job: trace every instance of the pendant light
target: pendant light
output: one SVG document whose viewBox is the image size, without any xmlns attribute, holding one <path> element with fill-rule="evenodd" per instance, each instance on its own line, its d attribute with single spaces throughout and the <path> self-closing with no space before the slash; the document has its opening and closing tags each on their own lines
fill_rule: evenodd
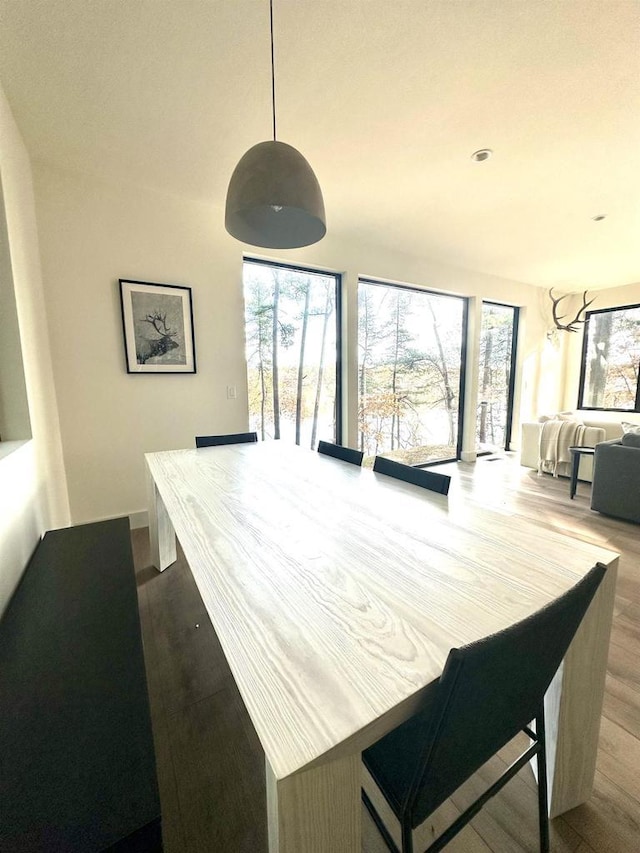
<svg viewBox="0 0 640 853">
<path fill-rule="evenodd" d="M 290 145 L 276 140 L 275 84 L 273 22 L 273 0 L 270 0 L 271 75 L 272 91 L 273 141 L 262 142 L 249 149 L 239 161 L 231 177 L 227 193 L 225 219 L 226 230 L 236 239 L 254 246 L 279 249 L 296 248 L 313 244 L 323 238 L 327 230 L 321 189 L 313 170 L 303 155 Z"/>
</svg>

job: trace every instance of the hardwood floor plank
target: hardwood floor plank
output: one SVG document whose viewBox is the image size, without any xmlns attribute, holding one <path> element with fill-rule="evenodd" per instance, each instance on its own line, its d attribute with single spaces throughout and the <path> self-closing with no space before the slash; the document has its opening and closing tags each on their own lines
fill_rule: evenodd
<svg viewBox="0 0 640 853">
<path fill-rule="evenodd" d="M 640 741 L 620 726 L 603 716 L 601 726 L 597 765 L 599 771 L 620 786 L 640 804 Z"/>
<path fill-rule="evenodd" d="M 597 770 L 593 796 L 589 801 L 563 815 L 563 819 L 571 826 L 599 853 L 638 853 L 640 834 L 640 804 L 626 793 L 622 788 L 612 782 Z"/>
<path fill-rule="evenodd" d="M 585 842 L 583 841 L 578 849 L 575 853 L 599 853 L 595 849 Z"/>
<path fill-rule="evenodd" d="M 169 731 L 164 716 L 152 715 L 153 736 L 156 755 L 157 771 L 161 805 L 163 842 L 165 853 L 173 851 L 185 851 L 185 842 L 183 828 L 183 823 L 175 777 L 174 764 L 169 741 Z"/>
<path fill-rule="evenodd" d="M 143 641 L 156 761 L 158 783 L 161 805 L 163 842 L 166 850 L 184 850 L 184 839 L 172 757 L 170 749 L 163 698 L 164 683 L 159 665 L 153 626 L 152 605 L 149 594 L 149 585 L 157 575 L 156 569 L 148 570 L 148 537 L 144 536 L 145 531 L 137 530 L 131 532 L 135 564 L 141 628 Z"/>
<path fill-rule="evenodd" d="M 147 681 L 147 688 L 149 694 L 152 716 L 160 701 L 161 705 L 162 684 L 158 664 L 155 639 L 153 631 L 153 617 L 151 604 L 149 598 L 146 578 L 143 572 L 137 572 L 136 577 L 139 612 Z"/>
<path fill-rule="evenodd" d="M 640 601 L 640 572 L 638 571 L 637 548 L 635 544 L 634 551 L 637 557 L 633 566 L 628 561 L 623 559 L 620 563 L 617 594 L 632 603 Z M 620 551 L 624 544 L 624 537 L 619 536 L 612 540 L 618 543 L 615 547 L 616 550 Z M 628 548 L 633 547 L 629 545 Z"/>
<path fill-rule="evenodd" d="M 168 715 L 171 746 L 185 840 L 183 851 L 165 849 L 165 853 L 199 853 L 203 851 L 233 851 L 237 853 L 254 853 L 267 850 L 264 755 L 235 686 L 231 683 L 211 696 L 189 707 L 188 713 L 180 712 Z"/>
<path fill-rule="evenodd" d="M 446 849 L 447 853 L 491 853 L 491 848 L 486 845 L 472 826 L 468 824 L 449 844 Z M 439 810 L 439 814 L 442 818 L 442 827 L 438 826 L 433 834 L 430 833 L 430 825 L 426 827 L 424 832 L 419 828 L 414 835 L 414 849 L 419 853 L 425 849 L 435 835 L 455 820 L 460 812 L 449 801 Z M 388 849 L 381 836 L 367 809 L 363 807 L 362 816 L 363 853 L 389 853 Z"/>
<path fill-rule="evenodd" d="M 630 602 L 621 613 L 617 614 L 615 623 L 612 633 L 612 641 L 623 646 L 628 650 L 640 655 L 640 605 Z"/>
<path fill-rule="evenodd" d="M 638 664 L 638 654 L 633 652 L 622 646 L 616 643 L 612 642 L 610 646 L 608 660 L 608 671 L 610 675 L 626 684 L 636 690 L 640 691 L 640 667 Z"/>
<path fill-rule="evenodd" d="M 635 689 L 630 685 L 607 674 L 603 711 L 603 715 L 626 730 L 633 737 L 640 740 L 640 691 Z"/>
<path fill-rule="evenodd" d="M 217 637 L 183 555 L 179 552 L 181 557 L 170 569 L 161 574 L 157 572 L 149 583 L 149 595 L 153 608 L 153 622 L 158 669 L 164 690 L 164 704 L 167 714 L 184 708 L 209 696 L 224 687 L 229 676 L 229 671 Z"/>
<path fill-rule="evenodd" d="M 517 775 L 493 799 L 488 802 L 472 822 L 473 827 L 492 850 L 508 853 L 537 853 L 539 846 L 537 787 L 532 787 Z M 452 796 L 452 800 L 461 811 L 486 790 L 489 786 L 506 768 L 506 764 L 497 756 L 488 762 Z M 574 853 L 582 838 L 561 817 L 550 822 L 551 847 L 555 853 Z M 530 774 L 529 768 L 524 768 L 524 774 Z"/>
<path fill-rule="evenodd" d="M 458 818 L 461 812 L 450 799 L 448 800 L 419 827 L 413 832 L 414 850 L 421 851 L 425 849 Z M 367 770 L 363 764 L 363 786 L 377 811 L 398 846 L 400 846 L 400 826 L 392 811 Z M 471 822 L 448 844 L 447 851 L 451 853 L 490 853 L 491 848 L 483 841 Z M 365 818 L 363 825 L 363 853 L 376 853 L 380 850 L 388 851 L 380 838 L 380 834 L 366 808 L 362 811 Z"/>
</svg>

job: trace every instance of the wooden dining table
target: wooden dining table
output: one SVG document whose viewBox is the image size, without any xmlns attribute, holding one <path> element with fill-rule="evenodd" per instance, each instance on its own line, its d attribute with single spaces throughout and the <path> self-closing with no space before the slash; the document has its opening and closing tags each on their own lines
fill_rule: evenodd
<svg viewBox="0 0 640 853">
<path fill-rule="evenodd" d="M 593 782 L 617 569 L 617 554 L 541 527 L 514 514 L 481 508 L 452 487 L 449 499 L 357 466 L 280 441 L 146 454 L 152 563 L 161 571 L 176 561 L 176 534 L 265 753 L 269 853 L 360 853 L 361 752 L 418 710 L 428 690 L 439 677 L 450 650 L 504 628 L 536 611 L 575 584 L 598 561 L 607 566 L 606 576 L 546 696 L 550 808 L 553 817 L 589 799 Z"/>
</svg>

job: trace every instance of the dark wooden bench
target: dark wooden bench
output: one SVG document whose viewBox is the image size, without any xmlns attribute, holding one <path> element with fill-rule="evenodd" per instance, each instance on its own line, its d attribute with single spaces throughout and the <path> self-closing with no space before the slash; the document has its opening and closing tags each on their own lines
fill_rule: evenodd
<svg viewBox="0 0 640 853">
<path fill-rule="evenodd" d="M 8 853 L 68 853 L 98 851 L 137 853 L 162 850 L 159 802 L 151 724 L 128 520 L 124 518 L 47 532 L 39 544 L 0 622 L 0 851 Z"/>
</svg>

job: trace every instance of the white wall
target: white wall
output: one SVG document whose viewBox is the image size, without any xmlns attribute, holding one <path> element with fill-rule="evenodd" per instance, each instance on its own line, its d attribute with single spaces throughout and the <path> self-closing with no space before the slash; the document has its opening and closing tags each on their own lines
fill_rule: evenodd
<svg viewBox="0 0 640 853">
<path fill-rule="evenodd" d="M 56 401 L 43 296 L 30 164 L 27 153 L 3 92 L 0 87 L 0 171 L 4 193 L 6 220 L 30 418 L 33 438 L 0 459 L 0 613 L 4 608 L 42 532 L 49 528 L 64 526 L 70 522 Z"/>
<path fill-rule="evenodd" d="M 244 430 L 247 423 L 246 375 L 244 368 L 243 311 L 240 257 L 217 227 L 218 212 L 212 207 L 122 185 L 108 184 L 42 167 L 35 167 L 37 206 L 54 372 L 56 376 L 62 435 L 73 523 L 145 510 L 144 452 L 193 446 L 195 434 Z M 192 286 L 197 373 L 164 375 L 126 374 L 118 282 L 119 278 Z M 228 385 L 237 387 L 237 399 L 226 399 Z"/>
<path fill-rule="evenodd" d="M 207 205 L 124 185 L 118 185 L 36 164 L 35 183 L 46 300 L 73 523 L 127 513 L 134 515 L 145 509 L 143 454 L 147 451 L 193 446 L 194 434 L 244 430 L 247 426 L 246 379 L 244 357 L 242 281 L 242 249 L 247 249 L 224 232 L 222 205 Z M 426 260 L 337 239 L 330 234 L 319 245 L 270 255 L 273 260 L 302 263 L 344 273 L 346 326 L 355 342 L 357 280 L 359 275 L 397 281 L 523 306 L 521 362 L 524 378 L 520 396 L 523 418 L 539 410 L 538 391 L 547 319 L 539 290 L 530 286 L 433 264 Z M 125 370 L 117 279 L 122 278 L 192 286 L 198 373 L 193 375 L 128 375 Z M 350 443 L 354 444 L 357 405 L 355 384 L 357 352 L 351 348 L 346 356 L 348 431 Z M 227 400 L 227 385 L 237 387 L 237 400 Z M 551 353 L 551 370 L 560 355 Z"/>
</svg>

